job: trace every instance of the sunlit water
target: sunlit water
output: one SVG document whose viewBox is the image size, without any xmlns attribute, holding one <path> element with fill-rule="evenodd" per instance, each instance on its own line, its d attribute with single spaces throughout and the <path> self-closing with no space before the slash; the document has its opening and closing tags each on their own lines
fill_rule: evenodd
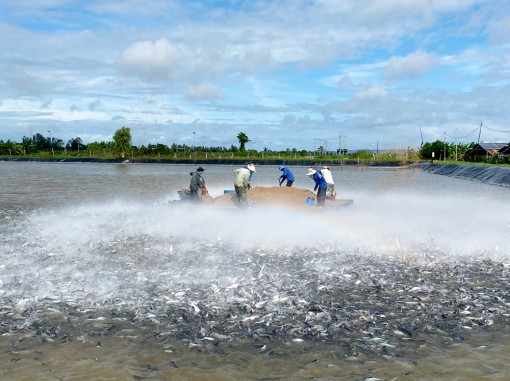
<svg viewBox="0 0 510 381">
<path fill-rule="evenodd" d="M 510 336 L 507 328 L 510 311 L 509 284 L 510 189 L 427 173 L 417 169 L 362 169 L 355 167 L 332 168 L 339 198 L 354 199 L 354 207 L 330 212 L 313 213 L 255 208 L 241 211 L 175 204 L 178 189 L 188 186 L 193 166 L 177 165 L 88 164 L 0 162 L 0 315 L 0 379 L 19 380 L 135 380 L 346 379 L 419 379 L 508 379 Z M 233 166 L 207 166 L 204 175 L 211 196 L 216 196 L 233 187 Z M 275 186 L 280 172 L 273 166 L 258 166 L 252 186 Z M 296 187 L 313 189 L 305 167 L 295 167 Z"/>
</svg>

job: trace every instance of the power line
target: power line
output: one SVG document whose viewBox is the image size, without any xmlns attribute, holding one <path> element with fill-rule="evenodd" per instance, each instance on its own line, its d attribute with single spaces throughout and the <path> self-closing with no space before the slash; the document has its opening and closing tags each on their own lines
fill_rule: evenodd
<svg viewBox="0 0 510 381">
<path fill-rule="evenodd" d="M 478 131 L 479 131 L 481 136 L 482 127 L 488 130 L 493 132 L 506 133 L 510 133 L 510 131 L 504 130 L 499 130 L 493 129 L 488 127 L 482 123 L 481 123 L 470 132 L 462 136 L 453 136 L 445 132 L 440 135 L 435 139 L 437 140 L 441 140 L 447 137 L 458 140 L 461 139 L 465 139 Z"/>
<path fill-rule="evenodd" d="M 510 130 L 500 130 L 492 129 L 486 126 L 487 125 L 481 125 L 485 128 L 491 131 L 495 132 L 506 133 L 510 133 Z"/>
<path fill-rule="evenodd" d="M 447 136 L 454 139 L 464 139 L 468 137 L 477 131 L 478 131 L 479 127 L 478 125 L 474 130 L 463 136 L 452 136 L 447 133 L 446 136 Z"/>
</svg>

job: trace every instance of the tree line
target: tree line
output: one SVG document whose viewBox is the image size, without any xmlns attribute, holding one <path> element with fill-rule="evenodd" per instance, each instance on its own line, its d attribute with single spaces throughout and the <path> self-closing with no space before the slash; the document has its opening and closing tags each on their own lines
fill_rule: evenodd
<svg viewBox="0 0 510 381">
<path fill-rule="evenodd" d="M 437 140 L 431 143 L 429 142 L 424 143 L 421 147 L 419 151 L 419 155 L 421 159 L 426 160 L 446 160 L 450 159 L 463 160 L 464 154 L 473 148 L 476 144 L 473 142 L 466 144 L 460 143 L 458 144 L 450 143 L 443 141 Z"/>
<path fill-rule="evenodd" d="M 93 142 L 88 144 L 84 143 L 80 137 L 74 137 L 66 142 L 56 137 L 47 136 L 37 133 L 31 137 L 24 136 L 21 142 L 0 140 L 0 155 L 19 156 L 26 156 L 42 154 L 51 154 L 72 153 L 79 156 L 80 153 L 102 157 L 121 157 L 132 156 L 137 157 L 172 156 L 193 153 L 197 154 L 212 153 L 233 153 L 241 155 L 246 154 L 246 145 L 250 140 L 246 133 L 240 132 L 236 136 L 240 146 L 233 145 L 229 147 L 219 146 L 191 146 L 184 144 L 173 144 L 169 146 L 160 143 L 136 146 L 132 144 L 131 128 L 123 127 L 115 131 L 112 141 Z M 461 143 L 457 144 L 436 140 L 437 141 L 423 143 L 415 156 L 414 150 L 410 150 L 415 157 L 424 160 L 463 160 L 464 154 L 475 146 L 474 142 L 466 144 Z M 311 155 L 309 151 L 288 148 L 284 151 L 273 151 L 265 147 L 262 152 L 269 153 L 282 153 L 303 156 Z M 363 156 L 364 161 L 371 158 L 376 159 L 376 155 L 372 152 L 361 150 L 356 153 L 358 157 Z M 249 152 L 257 152 L 255 149 Z"/>
<path fill-rule="evenodd" d="M 185 144 L 178 144 L 174 143 L 170 146 L 160 143 L 136 146 L 132 144 L 131 128 L 123 127 L 115 131 L 112 141 L 95 142 L 86 144 L 80 137 L 75 137 L 65 142 L 57 137 L 45 136 L 39 133 L 30 137 L 24 136 L 21 142 L 0 140 L 0 155 L 6 156 L 55 155 L 84 155 L 102 157 L 158 157 L 184 156 L 192 153 L 196 155 L 215 154 L 234 154 L 238 156 L 243 156 L 258 152 L 254 149 L 246 150 L 246 144 L 251 141 L 246 133 L 240 132 L 236 135 L 239 145 L 223 146 L 192 146 Z M 267 154 L 278 153 L 295 156 L 309 156 L 311 151 L 287 148 L 283 151 L 274 151 L 266 147 L 262 152 Z"/>
<path fill-rule="evenodd" d="M 166 156 L 193 152 L 198 153 L 208 152 L 231 153 L 246 153 L 245 145 L 251 140 L 246 134 L 241 132 L 236 135 L 239 142 L 239 147 L 232 145 L 230 147 L 218 146 L 191 146 L 184 144 L 177 144 L 175 143 L 170 146 L 161 143 L 135 146 L 132 143 L 131 129 L 127 127 L 123 127 L 114 132 L 113 141 L 107 141 L 95 142 L 86 144 L 80 137 L 75 137 L 65 142 L 61 139 L 56 137 L 47 136 L 37 133 L 31 137 L 24 136 L 20 142 L 8 140 L 6 141 L 0 140 L 0 155 L 19 156 L 27 156 L 40 154 L 71 153 L 79 154 L 83 152 L 93 153 L 98 156 L 119 156 L 123 158 L 128 155 L 135 156 L 153 156 L 155 155 Z M 269 151 L 266 147 L 265 151 Z"/>
</svg>

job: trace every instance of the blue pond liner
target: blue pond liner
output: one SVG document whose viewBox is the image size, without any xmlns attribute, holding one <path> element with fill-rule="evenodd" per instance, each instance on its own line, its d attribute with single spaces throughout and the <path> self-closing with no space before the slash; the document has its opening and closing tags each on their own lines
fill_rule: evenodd
<svg viewBox="0 0 510 381">
<path fill-rule="evenodd" d="M 235 190 L 224 190 L 224 194 L 235 194 Z"/>
</svg>

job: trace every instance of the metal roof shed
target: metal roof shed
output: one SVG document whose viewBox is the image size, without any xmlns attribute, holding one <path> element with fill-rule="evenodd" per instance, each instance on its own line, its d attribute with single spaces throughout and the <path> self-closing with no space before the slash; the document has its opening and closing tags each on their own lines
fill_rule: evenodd
<svg viewBox="0 0 510 381">
<path fill-rule="evenodd" d="M 480 161 L 485 158 L 492 157 L 499 154 L 501 149 L 508 145 L 508 143 L 479 143 L 474 146 L 471 150 L 467 151 L 464 155 L 464 159 L 468 161 Z"/>
</svg>

